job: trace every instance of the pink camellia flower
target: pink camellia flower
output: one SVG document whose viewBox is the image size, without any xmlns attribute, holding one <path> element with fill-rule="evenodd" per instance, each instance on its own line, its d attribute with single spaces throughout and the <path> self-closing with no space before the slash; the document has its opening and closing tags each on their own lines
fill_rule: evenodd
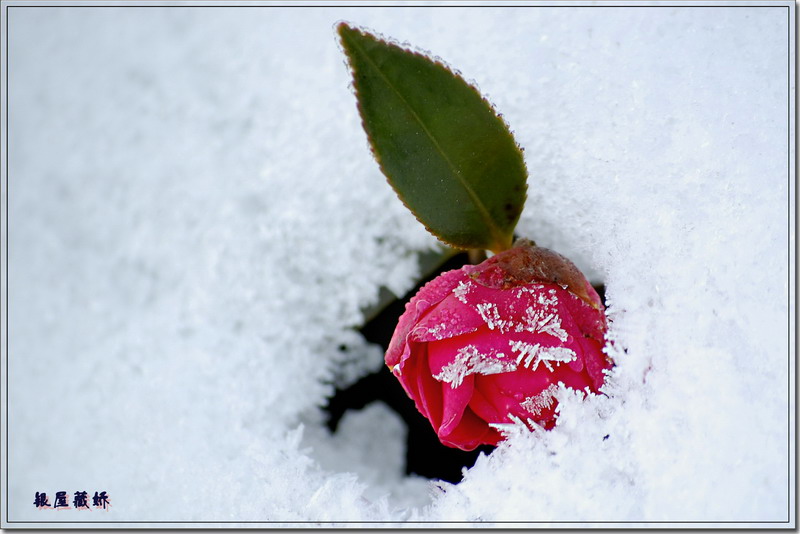
<svg viewBox="0 0 800 534">
<path fill-rule="evenodd" d="M 386 362 L 418 409 L 431 423 L 441 442 L 449 446 L 471 451 L 480 444 L 495 445 L 504 438 L 494 425 L 509 423 L 515 418 L 534 421 L 548 429 L 554 426 L 556 417 L 554 393 L 559 382 L 576 390 L 598 391 L 612 362 L 602 351 L 607 326 L 601 299 L 579 270 L 563 256 L 520 239 L 513 248 L 498 254 L 476 266 L 470 265 L 444 273 L 426 285 L 411 299 L 399 321 L 385 357 Z"/>
</svg>

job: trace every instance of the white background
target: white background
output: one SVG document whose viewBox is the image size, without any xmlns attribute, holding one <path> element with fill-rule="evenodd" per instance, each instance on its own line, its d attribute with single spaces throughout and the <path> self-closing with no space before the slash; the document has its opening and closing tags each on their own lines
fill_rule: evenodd
<svg viewBox="0 0 800 534">
<path fill-rule="evenodd" d="M 794 203 L 791 44 L 794 4 L 781 2 L 749 7 L 632 7 L 333 7 L 9 8 L 8 13 L 8 299 L 8 519 L 15 521 L 300 521 L 407 521 L 746 522 L 792 522 L 794 367 L 789 315 Z M 473 80 L 504 116 L 526 154 L 530 193 L 517 232 L 570 257 L 595 282 L 605 282 L 616 362 L 605 395 L 581 400 L 562 392 L 560 427 L 548 434 L 516 435 L 450 487 L 403 475 L 404 429 L 401 421 L 380 403 L 347 417 L 336 437 L 325 431 L 319 410 L 334 387 L 380 367 L 382 354 L 355 331 L 382 285 L 401 295 L 416 283 L 418 254 L 437 246 L 394 195 L 370 157 L 333 27 L 343 19 L 435 53 Z M 35 491 L 108 491 L 111 511 L 40 511 L 32 506 Z"/>
</svg>

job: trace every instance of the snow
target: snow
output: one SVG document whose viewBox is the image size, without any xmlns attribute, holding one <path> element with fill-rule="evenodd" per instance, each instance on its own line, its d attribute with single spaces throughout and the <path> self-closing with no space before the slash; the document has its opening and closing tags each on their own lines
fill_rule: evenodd
<svg viewBox="0 0 800 534">
<path fill-rule="evenodd" d="M 461 385 L 465 377 L 474 374 L 489 375 L 515 371 L 518 365 L 512 361 L 506 361 L 504 353 L 483 354 L 473 345 L 467 345 L 457 351 L 457 354 L 452 362 L 444 366 L 439 373 L 432 376 L 437 380 L 449 384 L 454 389 Z"/>
<path fill-rule="evenodd" d="M 474 283 L 467 281 L 460 281 L 458 285 L 453 289 L 453 293 L 459 301 L 466 305 L 467 302 L 466 296 L 474 287 Z"/>
<path fill-rule="evenodd" d="M 754 7 L 555 7 L 73 8 L 9 9 L 9 404 L 8 408 L 9 518 L 17 522 L 56 518 L 31 506 L 35 491 L 107 491 L 114 506 L 107 512 L 58 511 L 57 520 L 264 522 L 247 527 L 348 521 L 482 522 L 487 526 L 529 521 L 528 526 L 632 525 L 735 521 L 744 526 L 793 526 L 794 366 L 790 327 L 794 192 L 790 97 L 787 23 L 794 20 L 793 2 L 766 2 Z M 380 403 L 347 415 L 332 436 L 319 410 L 332 390 L 382 366 L 382 353 L 356 333 L 383 286 L 400 296 L 416 283 L 418 256 L 438 246 L 393 194 L 368 152 L 333 27 L 340 19 L 354 22 L 439 55 L 477 83 L 510 125 L 524 151 L 530 175 L 528 199 L 516 233 L 571 258 L 592 281 L 606 284 L 613 368 L 603 396 L 558 389 L 559 425 L 549 433 L 521 423 L 506 428 L 510 439 L 476 463 L 457 486 L 402 475 L 404 433 L 401 421 Z"/>
<path fill-rule="evenodd" d="M 506 333 L 511 326 L 508 321 L 501 319 L 496 303 L 491 302 L 477 303 L 476 308 L 479 314 L 490 330 L 494 330 L 496 326 L 501 333 Z"/>
<path fill-rule="evenodd" d="M 526 397 L 521 404 L 521 406 L 534 415 L 539 415 L 542 409 L 550 408 L 555 400 L 555 393 L 558 389 L 557 384 L 551 384 L 550 386 L 538 394 L 530 397 Z"/>
<path fill-rule="evenodd" d="M 539 284 L 531 284 L 531 285 L 515 289 L 513 293 L 515 298 L 522 299 L 525 292 L 536 296 L 539 306 L 530 306 L 525 309 L 525 314 L 521 321 L 517 320 L 512 313 L 503 318 L 495 302 L 482 302 L 475 305 L 477 312 L 490 330 L 496 329 L 501 333 L 517 332 L 544 333 L 555 337 L 564 342 L 568 339 L 568 335 L 561 325 L 561 319 L 558 315 L 558 300 L 555 289 L 550 289 L 544 294 L 545 287 Z M 467 303 L 466 295 L 473 286 L 460 282 L 453 292 L 460 301 Z M 441 328 L 445 329 L 446 325 L 442 323 Z M 437 334 L 438 330 L 429 333 Z"/>
<path fill-rule="evenodd" d="M 538 344 L 527 343 L 523 341 L 508 340 L 512 353 L 519 353 L 516 359 L 516 365 L 522 364 L 524 368 L 529 368 L 535 371 L 542 362 L 550 372 L 554 369 L 551 363 L 568 363 L 576 360 L 578 355 L 572 350 L 565 347 L 545 347 Z"/>
</svg>

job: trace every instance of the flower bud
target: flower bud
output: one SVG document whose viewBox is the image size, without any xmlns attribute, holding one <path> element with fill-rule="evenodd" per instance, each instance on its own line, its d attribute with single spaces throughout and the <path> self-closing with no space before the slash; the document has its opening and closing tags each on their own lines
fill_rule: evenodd
<svg viewBox="0 0 800 534">
<path fill-rule="evenodd" d="M 503 437 L 494 425 L 510 423 L 516 418 L 533 421 L 548 429 L 555 425 L 555 392 L 559 383 L 577 390 L 598 391 L 612 362 L 602 351 L 607 326 L 602 301 L 578 268 L 563 256 L 520 239 L 514 247 L 498 254 L 478 265 L 470 265 L 444 273 L 426 285 L 407 303 L 405 313 L 401 316 L 385 357 L 386 362 L 422 415 L 429 420 L 442 443 L 469 451 L 482 444 L 496 445 Z"/>
</svg>

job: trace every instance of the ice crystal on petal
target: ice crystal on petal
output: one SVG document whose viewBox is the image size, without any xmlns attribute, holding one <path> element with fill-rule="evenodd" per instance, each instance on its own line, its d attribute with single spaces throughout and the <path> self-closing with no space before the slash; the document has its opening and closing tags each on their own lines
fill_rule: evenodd
<svg viewBox="0 0 800 534">
<path fill-rule="evenodd" d="M 489 328 L 491 330 L 497 329 L 499 332 L 504 334 L 512 330 L 519 332 L 523 331 L 525 325 L 513 320 L 501 318 L 499 310 L 495 303 L 485 302 L 476 306 L 478 312 Z"/>
<path fill-rule="evenodd" d="M 550 289 L 549 294 L 552 296 L 548 297 L 543 294 L 539 294 L 537 298 L 538 302 L 545 307 L 549 307 L 554 306 L 558 304 L 558 299 L 555 294 L 555 290 Z"/>
<path fill-rule="evenodd" d="M 494 330 L 496 326 L 503 332 L 504 321 L 501 320 L 497 306 L 493 303 L 481 303 L 476 306 L 478 312 L 486 323 L 490 330 Z"/>
<path fill-rule="evenodd" d="M 564 347 L 544 347 L 538 344 L 527 343 L 523 341 L 517 341 L 509 340 L 512 352 L 519 352 L 516 362 L 518 366 L 524 360 L 523 366 L 527 368 L 533 364 L 532 370 L 536 370 L 539 363 L 543 363 L 549 371 L 554 370 L 550 362 L 561 363 L 568 363 L 574 361 L 577 357 L 576 353 L 571 349 Z"/>
<path fill-rule="evenodd" d="M 544 286 L 540 284 L 529 284 L 518 287 L 514 289 L 514 294 L 517 299 L 522 298 L 522 295 L 526 293 L 532 295 L 542 294 L 540 293 L 544 288 Z"/>
<path fill-rule="evenodd" d="M 551 307 L 546 307 L 538 309 L 531 306 L 526 309 L 526 314 L 524 318 L 524 329 L 529 332 L 534 333 L 545 333 L 554 336 L 564 343 L 568 338 L 568 334 L 561 326 L 561 318 Z"/>
<path fill-rule="evenodd" d="M 561 326 L 561 321 L 557 307 L 559 301 L 555 289 L 549 289 L 545 294 L 543 285 L 537 284 L 529 284 L 515 289 L 515 297 L 521 299 L 525 293 L 532 296 L 536 304 L 527 308 L 522 323 L 514 323 L 514 331 L 518 332 L 527 331 L 533 333 L 544 333 L 554 336 L 564 343 L 569 338 L 568 334 Z"/>
<path fill-rule="evenodd" d="M 436 339 L 440 340 L 444 338 L 444 334 L 446 331 L 448 325 L 443 322 L 433 327 L 428 328 L 428 333 L 432 334 Z"/>
<path fill-rule="evenodd" d="M 458 300 L 465 304 L 467 303 L 466 295 L 474 288 L 472 282 L 466 281 L 461 281 L 456 288 L 452 291 Z"/>
<path fill-rule="evenodd" d="M 509 413 L 506 417 L 512 422 L 508 423 L 489 423 L 489 426 L 499 431 L 503 436 L 507 438 L 515 435 L 519 435 L 532 432 L 541 427 L 534 421 L 528 418 L 522 420 L 521 418 Z"/>
<path fill-rule="evenodd" d="M 474 345 L 468 345 L 459 349 L 454 360 L 442 368 L 440 372 L 433 376 L 437 381 L 449 383 L 453 389 L 460 386 L 466 376 L 474 374 L 490 375 L 514 371 L 518 367 L 514 361 L 503 361 L 504 353 L 499 353 L 492 355 L 481 354 Z"/>
<path fill-rule="evenodd" d="M 526 397 L 524 401 L 520 403 L 520 406 L 534 415 L 539 415 L 543 409 L 551 407 L 554 401 L 555 394 L 558 389 L 557 384 L 551 384 L 550 386 L 542 391 L 538 394 L 530 397 Z"/>
</svg>

